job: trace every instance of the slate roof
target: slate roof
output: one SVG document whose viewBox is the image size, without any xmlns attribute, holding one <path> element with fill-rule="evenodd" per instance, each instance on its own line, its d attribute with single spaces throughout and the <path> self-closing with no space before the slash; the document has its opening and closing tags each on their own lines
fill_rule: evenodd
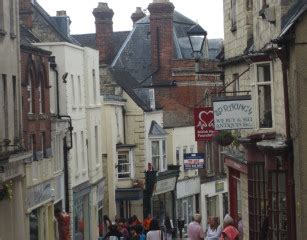
<svg viewBox="0 0 307 240">
<path fill-rule="evenodd" d="M 53 17 L 49 15 L 37 1 L 32 1 L 32 5 L 34 9 L 37 13 L 41 15 L 41 16 L 61 37 L 65 41 L 80 46 L 80 43 L 69 34 L 68 31 L 66 22 L 69 21 L 69 17 Z"/>
<path fill-rule="evenodd" d="M 96 34 L 94 33 L 91 33 L 87 34 L 75 34 L 71 36 L 78 41 L 81 45 L 82 46 L 91 47 L 89 48 L 97 49 L 96 42 Z M 112 41 L 114 49 L 114 58 L 115 56 L 123 44 L 128 35 L 129 35 L 130 31 L 121 31 L 117 32 L 113 32 L 112 39 Z"/>
<path fill-rule="evenodd" d="M 148 15 L 135 23 L 135 26 L 127 38 L 124 44 L 115 58 L 112 64 L 112 66 L 125 69 L 127 71 L 139 82 L 142 82 L 152 74 L 153 70 L 151 67 L 151 51 L 150 28 L 150 19 Z M 173 21 L 173 30 L 174 48 L 173 55 L 174 59 L 192 59 L 192 50 L 186 33 L 190 28 L 192 26 L 196 24 L 195 22 L 184 16 L 180 12 L 175 11 Z"/>
<path fill-rule="evenodd" d="M 156 121 L 152 121 L 151 124 L 149 132 L 150 137 L 151 136 L 162 136 L 167 135 L 167 133 Z"/>
<path fill-rule="evenodd" d="M 112 79 L 121 87 L 138 106 L 146 112 L 153 111 L 150 107 L 149 98 L 149 94 L 148 89 L 142 88 L 142 86 L 127 72 L 122 69 L 110 68 L 110 74 L 112 75 Z"/>
<path fill-rule="evenodd" d="M 20 44 L 21 48 L 31 49 L 29 50 L 40 52 L 49 55 L 51 54 L 51 52 L 44 50 L 32 44 L 33 43 L 37 43 L 41 41 L 29 30 L 29 29 L 22 25 L 20 25 Z"/>
<path fill-rule="evenodd" d="M 282 36 L 287 33 L 287 32 L 296 22 L 301 15 L 306 11 L 307 11 L 307 0 L 296 0 L 296 1 L 289 10 L 282 18 L 281 27 L 281 32 L 280 36 Z"/>
<path fill-rule="evenodd" d="M 223 46 L 223 39 L 208 39 L 209 53 L 209 59 L 216 59 L 219 53 L 220 53 Z"/>
</svg>

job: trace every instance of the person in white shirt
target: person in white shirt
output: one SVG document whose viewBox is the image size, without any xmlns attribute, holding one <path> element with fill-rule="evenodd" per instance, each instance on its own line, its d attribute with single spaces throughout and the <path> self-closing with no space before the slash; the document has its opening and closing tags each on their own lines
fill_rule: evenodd
<svg viewBox="0 0 307 240">
<path fill-rule="evenodd" d="M 151 222 L 150 227 L 150 231 L 148 231 L 146 236 L 146 240 L 166 240 L 166 234 L 162 231 L 160 229 L 159 223 L 157 219 L 153 219 Z"/>
<path fill-rule="evenodd" d="M 208 226 L 206 240 L 219 240 L 222 231 L 222 227 L 219 225 L 219 221 L 218 217 L 210 217 L 208 222 L 209 224 Z"/>
</svg>

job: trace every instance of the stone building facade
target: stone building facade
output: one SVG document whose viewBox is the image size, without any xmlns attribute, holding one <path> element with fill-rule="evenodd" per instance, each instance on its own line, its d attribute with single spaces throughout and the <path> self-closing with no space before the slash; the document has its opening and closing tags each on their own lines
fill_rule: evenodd
<svg viewBox="0 0 307 240">
<path fill-rule="evenodd" d="M 236 221 L 242 216 L 244 236 L 248 239 L 258 239 L 266 234 L 269 239 L 295 239 L 296 234 L 295 227 L 295 216 L 291 212 L 295 205 L 294 194 L 292 147 L 288 127 L 289 114 L 287 108 L 287 86 L 285 82 L 285 74 L 281 51 L 272 41 L 279 36 L 283 23 L 283 17 L 291 5 L 293 1 L 283 1 L 279 3 L 272 1 L 256 1 L 224 0 L 224 31 L 225 35 L 224 48 L 224 54 L 222 64 L 225 74 L 226 92 L 234 91 L 230 95 L 244 95 L 250 97 L 253 105 L 253 129 L 239 131 L 238 141 L 242 144 L 236 148 L 225 151 L 224 159 L 228 169 L 229 187 L 233 186 L 232 181 L 232 174 L 237 175 L 238 189 L 242 194 L 230 194 L 230 212 Z M 244 174 L 241 180 L 242 173 L 241 167 L 246 168 L 247 180 Z M 262 230 L 266 223 L 269 227 L 267 231 Z M 244 210 L 242 206 L 248 206 L 248 211 Z M 263 189 L 257 192 L 256 188 Z"/>
</svg>

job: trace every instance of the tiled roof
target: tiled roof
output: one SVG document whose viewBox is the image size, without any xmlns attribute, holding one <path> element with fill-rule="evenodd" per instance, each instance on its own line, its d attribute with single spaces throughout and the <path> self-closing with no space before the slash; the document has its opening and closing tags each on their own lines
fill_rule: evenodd
<svg viewBox="0 0 307 240">
<path fill-rule="evenodd" d="M 223 46 L 223 39 L 208 39 L 209 51 L 209 59 L 216 59 L 217 55 L 220 53 Z"/>
</svg>

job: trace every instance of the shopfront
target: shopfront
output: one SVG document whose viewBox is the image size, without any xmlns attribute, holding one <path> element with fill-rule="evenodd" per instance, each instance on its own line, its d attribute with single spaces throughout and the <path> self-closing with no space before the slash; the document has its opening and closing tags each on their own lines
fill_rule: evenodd
<svg viewBox="0 0 307 240">
<path fill-rule="evenodd" d="M 138 216 L 139 219 L 142 219 L 142 205 L 143 193 L 143 189 L 139 188 L 118 188 L 115 193 L 117 212 L 119 216 L 124 218 L 127 219 L 132 216 L 134 215 Z"/>
<path fill-rule="evenodd" d="M 178 219 L 183 219 L 184 221 L 185 227 L 185 231 L 188 224 L 192 221 L 193 215 L 194 213 L 199 212 L 200 212 L 200 194 L 201 190 L 200 185 L 200 181 L 199 176 L 195 178 L 188 179 L 186 180 L 184 179 L 180 181 L 180 179 L 177 183 L 177 216 Z"/>
<path fill-rule="evenodd" d="M 25 226 L 24 209 L 24 201 L 22 176 L 24 175 L 24 170 L 23 161 L 15 162 L 3 162 L 0 157 L 0 239 L 23 239 L 25 235 L 25 228 L 21 227 L 16 228 L 16 226 Z"/>
<path fill-rule="evenodd" d="M 50 180 L 34 186 L 27 189 L 26 194 L 26 205 L 27 211 L 26 209 L 28 224 L 28 228 L 30 240 L 36 240 L 43 239 L 50 240 L 54 239 L 54 207 L 53 202 L 55 194 L 54 191 L 54 180 Z"/>
<path fill-rule="evenodd" d="M 97 186 L 97 194 L 96 192 L 97 198 L 97 215 L 98 231 L 98 235 L 99 237 L 103 237 L 103 217 L 104 213 L 103 209 L 104 205 L 103 206 L 104 194 L 104 182 L 103 180 L 99 182 Z"/>
<path fill-rule="evenodd" d="M 201 202 L 202 210 L 201 208 L 202 218 L 202 223 L 204 228 L 207 228 L 207 222 L 209 217 L 218 217 L 220 221 L 221 222 L 224 217 L 227 212 L 228 214 L 228 182 L 226 178 L 221 178 L 223 179 L 219 179 L 205 183 L 201 184 Z"/>
<path fill-rule="evenodd" d="M 91 238 L 90 225 L 90 197 L 89 199 L 90 193 L 90 187 L 88 182 L 86 182 L 73 189 L 73 239 L 76 240 L 82 239 L 85 240 L 90 240 Z"/>
</svg>

